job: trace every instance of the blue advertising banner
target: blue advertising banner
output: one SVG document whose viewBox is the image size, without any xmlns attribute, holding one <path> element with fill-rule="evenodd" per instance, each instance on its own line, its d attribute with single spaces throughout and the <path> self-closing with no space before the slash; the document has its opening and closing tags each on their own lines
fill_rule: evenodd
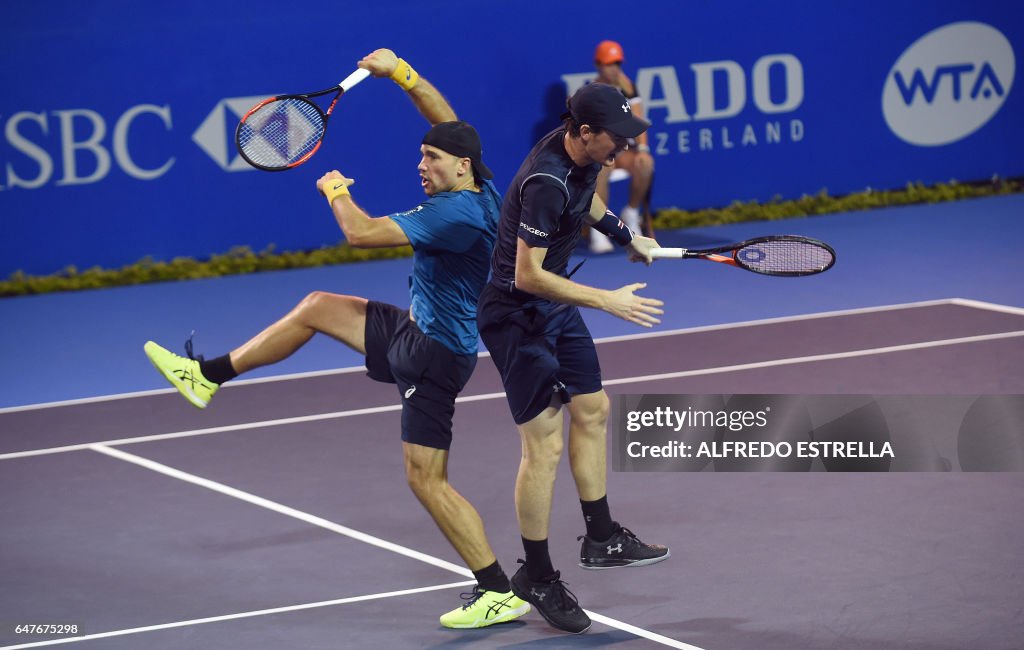
<svg viewBox="0 0 1024 650">
<path fill-rule="evenodd" d="M 240 114 L 266 95 L 317 90 L 344 79 L 363 55 L 380 46 L 393 48 L 443 91 L 460 116 L 478 126 L 498 188 L 503 190 L 534 141 L 557 123 L 566 95 L 594 74 L 592 58 L 597 41 L 614 38 L 625 48 L 624 71 L 634 80 L 652 122 L 650 141 L 656 167 L 653 205 L 693 208 L 830 191 L 831 195 L 907 184 L 1024 176 L 1024 104 L 1015 79 L 1017 56 L 1024 48 L 1024 10 L 1019 3 L 996 0 L 817 2 L 653 2 L 629 6 L 637 15 L 622 17 L 623 4 L 600 0 L 587 3 L 449 2 L 440 5 L 406 2 L 295 6 L 256 0 L 241 4 L 190 0 L 158 5 L 115 0 L 93 2 L 9 0 L 0 9 L 0 278 L 20 269 L 36 275 L 56 272 L 68 265 L 113 267 L 151 258 L 204 257 L 242 245 L 255 249 L 310 249 L 339 242 L 342 236 L 313 183 L 332 168 L 357 179 L 352 196 L 376 216 L 412 208 L 423 199 L 415 170 L 426 123 L 393 83 L 371 78 L 341 99 L 322 148 L 307 165 L 282 173 L 255 172 L 239 158 L 231 140 Z"/>
</svg>

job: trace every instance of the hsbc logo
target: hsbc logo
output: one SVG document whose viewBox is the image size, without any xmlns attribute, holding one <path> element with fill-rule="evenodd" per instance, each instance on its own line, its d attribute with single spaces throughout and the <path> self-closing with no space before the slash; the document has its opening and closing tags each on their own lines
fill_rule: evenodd
<svg viewBox="0 0 1024 650">
<path fill-rule="evenodd" d="M 883 89 L 882 108 L 887 125 L 902 140 L 917 146 L 936 146 L 950 144 L 971 135 L 992 119 L 1002 106 L 1010 90 L 1015 74 L 1015 55 L 1009 42 L 1003 34 L 987 24 L 976 22 L 958 22 L 941 27 L 922 36 L 905 50 L 889 72 Z"/>
<path fill-rule="evenodd" d="M 193 141 L 224 170 L 229 172 L 246 171 L 256 169 L 251 166 L 238 154 L 234 144 L 234 135 L 237 124 L 250 108 L 267 98 L 267 95 L 257 96 L 229 98 L 219 101 L 192 136 Z"/>
<path fill-rule="evenodd" d="M 177 162 L 177 156 L 162 152 L 165 146 L 161 141 L 167 133 L 174 132 L 170 105 L 138 104 L 111 118 L 89 108 L 76 108 L 47 111 L 22 111 L 0 116 L 3 140 L 0 144 L 0 191 L 16 189 L 38 189 L 48 185 L 65 186 L 94 184 L 104 180 L 117 168 L 131 178 L 146 181 L 154 180 L 166 175 Z M 234 130 L 241 116 L 250 108 L 267 96 L 254 96 L 221 99 L 192 135 L 192 141 L 223 170 L 233 172 L 253 169 L 237 153 L 234 146 Z"/>
<path fill-rule="evenodd" d="M 140 180 L 153 180 L 167 173 L 175 163 L 175 156 L 162 156 L 151 151 L 131 153 L 129 143 L 153 139 L 161 133 L 172 130 L 171 110 L 168 105 L 141 104 L 131 107 L 113 120 L 113 125 L 101 114 L 86 107 L 48 111 L 21 111 L 2 117 L 5 145 L 0 151 L 0 190 L 41 188 L 51 182 L 59 186 L 95 184 L 107 177 L 115 165 L 127 175 Z"/>
</svg>

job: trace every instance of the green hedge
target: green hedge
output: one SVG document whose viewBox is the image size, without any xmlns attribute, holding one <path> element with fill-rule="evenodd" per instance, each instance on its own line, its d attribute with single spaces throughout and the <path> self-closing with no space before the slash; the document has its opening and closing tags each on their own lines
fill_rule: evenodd
<svg viewBox="0 0 1024 650">
<path fill-rule="evenodd" d="M 753 200 L 747 203 L 735 202 L 727 207 L 690 211 L 673 208 L 659 210 L 653 220 L 655 229 L 677 229 L 753 221 L 761 221 L 872 209 L 883 207 L 942 202 L 1024 192 L 1024 182 L 1020 179 L 995 179 L 991 182 L 979 183 L 950 183 L 927 186 L 917 183 L 909 183 L 905 188 L 898 190 L 868 190 L 839 197 L 830 197 L 825 189 L 813 196 L 806 195 L 796 200 L 783 200 L 778 198 L 763 204 Z"/>
<path fill-rule="evenodd" d="M 411 256 L 411 247 L 387 249 L 357 249 L 343 243 L 311 251 L 277 253 L 272 246 L 256 254 L 247 247 L 238 247 L 205 260 L 178 258 L 165 262 L 146 258 L 134 264 L 115 269 L 95 267 L 80 271 L 71 265 L 58 275 L 32 276 L 18 271 L 0 283 L 0 297 L 89 289 L 220 276 L 265 271 L 312 267 Z M 675 208 L 659 209 L 653 220 L 655 230 L 676 229 L 752 221 L 775 220 L 795 217 L 870 209 L 891 206 L 949 201 L 1023 192 L 1024 184 L 1020 179 L 996 180 L 984 183 L 949 183 L 930 186 L 909 183 L 904 189 L 879 191 L 870 190 L 839 197 L 830 197 L 824 189 L 816 195 L 785 201 L 778 198 L 763 204 L 756 201 L 736 202 L 724 208 L 689 211 Z"/>
</svg>

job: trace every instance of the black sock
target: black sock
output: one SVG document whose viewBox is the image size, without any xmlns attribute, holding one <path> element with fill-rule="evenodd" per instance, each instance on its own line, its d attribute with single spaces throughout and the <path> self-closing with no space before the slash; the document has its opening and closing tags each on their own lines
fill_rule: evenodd
<svg viewBox="0 0 1024 650">
<path fill-rule="evenodd" d="M 595 501 L 580 501 L 588 535 L 593 541 L 603 541 L 609 539 L 615 531 L 610 513 L 606 495 Z"/>
<path fill-rule="evenodd" d="M 206 379 L 214 383 L 219 385 L 238 376 L 238 375 L 231 363 L 229 355 L 224 355 L 211 360 L 204 360 L 199 362 L 201 372 Z"/>
<path fill-rule="evenodd" d="M 511 588 L 509 579 L 497 561 L 477 571 L 472 571 L 476 579 L 480 588 L 487 591 L 502 593 L 508 592 Z"/>
<path fill-rule="evenodd" d="M 551 577 L 555 573 L 549 553 L 547 539 L 536 541 L 522 538 L 526 559 L 525 565 L 528 577 L 534 582 L 539 582 Z"/>
</svg>

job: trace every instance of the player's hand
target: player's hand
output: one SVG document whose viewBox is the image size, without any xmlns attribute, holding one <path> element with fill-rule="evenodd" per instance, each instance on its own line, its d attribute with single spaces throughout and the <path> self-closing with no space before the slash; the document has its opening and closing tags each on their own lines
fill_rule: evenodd
<svg viewBox="0 0 1024 650">
<path fill-rule="evenodd" d="M 328 190 L 336 187 L 340 184 L 346 187 L 353 185 L 355 180 L 344 176 L 337 170 L 333 170 L 320 177 L 316 182 L 316 187 L 319 193 L 326 196 Z"/>
<path fill-rule="evenodd" d="M 392 76 L 398 64 L 398 57 L 392 50 L 383 48 L 376 50 L 359 61 L 357 66 L 370 71 L 373 76 L 386 78 Z"/>
<path fill-rule="evenodd" d="M 607 312 L 615 316 L 642 326 L 649 328 L 661 322 L 657 315 L 662 315 L 665 311 L 659 308 L 664 305 L 663 301 L 651 298 L 646 298 L 635 295 L 635 291 L 647 287 L 646 283 L 634 283 L 609 292 L 607 304 L 602 308 Z"/>
<path fill-rule="evenodd" d="M 639 235 L 635 235 L 632 241 L 626 248 L 631 262 L 643 262 L 649 266 L 653 261 L 650 251 L 655 248 L 660 248 L 659 244 L 655 239 Z"/>
</svg>

